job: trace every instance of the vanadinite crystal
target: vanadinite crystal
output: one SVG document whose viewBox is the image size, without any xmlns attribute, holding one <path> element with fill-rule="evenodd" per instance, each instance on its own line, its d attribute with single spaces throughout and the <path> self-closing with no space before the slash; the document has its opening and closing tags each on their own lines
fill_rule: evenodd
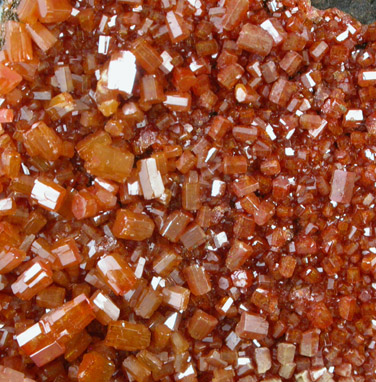
<svg viewBox="0 0 376 382">
<path fill-rule="evenodd" d="M 0 57 L 0 382 L 348 382 L 376 382 L 376 23 L 365 26 L 336 9 L 319 11 L 311 7 L 308 0 L 79 0 L 20 0 L 3 13 L 17 12 L 3 27 L 4 42 Z"/>
</svg>

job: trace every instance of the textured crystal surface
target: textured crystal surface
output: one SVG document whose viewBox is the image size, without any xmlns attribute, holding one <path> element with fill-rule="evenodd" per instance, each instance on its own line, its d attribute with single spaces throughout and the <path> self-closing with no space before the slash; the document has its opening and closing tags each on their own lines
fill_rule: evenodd
<svg viewBox="0 0 376 382">
<path fill-rule="evenodd" d="M 353 172 L 344 171 L 340 170 L 336 170 L 333 175 L 331 187 L 330 199 L 336 202 L 341 203 L 350 203 L 351 199 L 353 195 L 354 186 L 356 178 L 356 174 Z"/>
<path fill-rule="evenodd" d="M 191 337 L 198 340 L 201 340 L 207 336 L 215 328 L 219 321 L 214 317 L 198 309 L 193 315 L 189 322 L 188 327 L 188 331 Z"/>
<path fill-rule="evenodd" d="M 4 10 L 3 47 L 0 53 L 0 381 L 22 382 L 374 382 L 376 378 L 376 216 L 375 212 L 376 156 L 376 24 L 363 25 L 335 8 L 322 11 L 312 8 L 308 0 L 77 0 L 20 0 Z"/>
<path fill-rule="evenodd" d="M 34 42 L 40 49 L 44 51 L 48 51 L 57 41 L 57 39 L 47 28 L 43 26 L 43 24 L 36 22 L 31 25 L 29 24 L 26 25 L 26 28 L 31 37 Z"/>
<path fill-rule="evenodd" d="M 69 18 L 71 14 L 72 8 L 68 0 L 37 0 L 38 3 L 39 19 L 42 23 L 59 23 L 64 21 Z"/>
<path fill-rule="evenodd" d="M 155 224 L 147 215 L 133 212 L 129 210 L 118 210 L 114 224 L 112 230 L 115 236 L 124 239 L 139 241 L 141 241 L 151 237 L 153 233 Z"/>
<path fill-rule="evenodd" d="M 142 324 L 136 324 L 125 321 L 114 321 L 108 325 L 108 329 L 106 337 L 105 342 L 108 346 L 112 346 L 116 349 L 120 350 L 131 351 L 141 350 L 147 348 L 150 343 L 151 334 L 148 328 Z"/>
<path fill-rule="evenodd" d="M 260 340 L 266 337 L 268 333 L 269 323 L 265 319 L 258 315 L 252 314 L 245 312 L 243 312 L 241 316 L 240 320 L 236 327 L 236 332 L 241 338 L 252 339 Z"/>
<path fill-rule="evenodd" d="M 12 285 L 11 287 L 14 294 L 21 299 L 29 300 L 53 282 L 51 269 L 41 261 L 36 261 L 27 268 L 17 279 Z"/>
<path fill-rule="evenodd" d="M 10 92 L 16 88 L 18 84 L 22 81 L 22 77 L 20 74 L 13 70 L 7 67 L 2 64 L 0 64 L 0 95 L 4 95 Z"/>
<path fill-rule="evenodd" d="M 149 199 L 158 198 L 162 196 L 164 192 L 164 186 L 160 172 L 157 167 L 157 161 L 153 158 L 148 159 L 140 161 L 140 170 L 139 175 L 140 183 L 143 193 L 144 199 Z"/>
<path fill-rule="evenodd" d="M 17 335 L 17 343 L 30 358 L 40 367 L 54 360 L 65 352 L 65 344 L 69 341 L 70 337 L 82 331 L 95 317 L 94 313 L 86 296 L 82 294 L 78 296 L 74 299 L 49 312 L 42 316 L 38 323 L 31 326 Z"/>
<path fill-rule="evenodd" d="M 97 320 L 104 325 L 108 325 L 112 321 L 118 320 L 120 313 L 120 309 L 116 305 L 111 299 L 111 298 L 104 293 L 99 290 L 93 294 L 90 299 L 91 303 L 92 303 L 93 309 L 96 315 Z"/>
<path fill-rule="evenodd" d="M 238 47 L 261 56 L 267 56 L 270 52 L 272 48 L 273 44 L 273 40 L 269 33 L 265 32 L 261 27 L 250 24 L 245 24 L 242 28 L 238 38 L 237 43 Z"/>
<path fill-rule="evenodd" d="M 6 246 L 4 247 L 3 247 L 0 253 L 0 272 L 1 274 L 5 274 L 11 271 L 16 268 L 24 261 L 26 257 L 26 253 L 23 251 L 13 247 Z"/>
<path fill-rule="evenodd" d="M 109 382 L 115 370 L 115 366 L 113 362 L 104 355 L 94 351 L 85 354 L 79 366 L 77 377 L 79 382 Z"/>
<path fill-rule="evenodd" d="M 110 287 L 116 295 L 124 295 L 131 289 L 136 285 L 136 279 L 133 270 L 129 266 L 124 258 L 120 254 L 116 253 L 112 253 L 104 256 L 99 260 L 97 264 L 97 268 L 99 272 L 105 281 Z"/>
<path fill-rule="evenodd" d="M 48 180 L 36 179 L 33 187 L 31 191 L 31 198 L 37 202 L 40 206 L 48 210 L 53 211 L 58 211 L 62 205 L 65 198 L 66 192 L 64 188 L 53 182 Z"/>
</svg>

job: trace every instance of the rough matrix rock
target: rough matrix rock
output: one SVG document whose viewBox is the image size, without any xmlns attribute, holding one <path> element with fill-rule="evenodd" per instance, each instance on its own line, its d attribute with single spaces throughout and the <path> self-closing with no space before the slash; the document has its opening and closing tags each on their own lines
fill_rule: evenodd
<svg viewBox="0 0 376 382">
<path fill-rule="evenodd" d="M 316 0 L 312 0 L 312 5 L 320 9 L 335 8 L 339 9 L 350 14 L 364 24 L 368 24 L 374 22 L 376 19 L 376 1 L 372 0 Z"/>
</svg>

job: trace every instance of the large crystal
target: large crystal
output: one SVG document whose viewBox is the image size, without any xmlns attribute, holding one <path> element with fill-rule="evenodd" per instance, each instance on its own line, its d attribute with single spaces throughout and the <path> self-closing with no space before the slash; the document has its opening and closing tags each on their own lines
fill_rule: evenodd
<svg viewBox="0 0 376 382">
<path fill-rule="evenodd" d="M 212 121 L 210 130 L 209 130 L 208 134 L 212 139 L 216 141 L 220 141 L 231 128 L 232 124 L 228 119 L 223 117 L 224 116 L 216 116 Z"/>
<path fill-rule="evenodd" d="M 260 27 L 249 23 L 242 26 L 242 28 L 238 37 L 237 44 L 240 48 L 253 53 L 257 54 L 261 56 L 267 56 L 271 51 L 273 44 L 273 39 L 270 34 Z"/>
<path fill-rule="evenodd" d="M 31 198 L 37 202 L 40 206 L 48 210 L 53 211 L 58 211 L 63 204 L 66 194 L 66 190 L 59 185 L 49 180 L 40 179 L 36 179 L 33 187 L 31 191 Z"/>
<path fill-rule="evenodd" d="M 204 295 L 210 291 L 212 287 L 209 276 L 203 267 L 195 265 L 191 265 L 184 269 L 184 274 L 188 285 L 191 292 L 196 296 Z"/>
<path fill-rule="evenodd" d="M 24 144 L 29 155 L 32 156 L 40 156 L 45 159 L 49 161 L 53 161 L 57 159 L 61 154 L 63 147 L 63 142 L 53 129 L 46 125 L 44 122 L 40 121 L 32 125 L 28 131 L 24 133 Z"/>
<path fill-rule="evenodd" d="M 169 11 L 166 15 L 166 23 L 168 30 L 169 35 L 172 42 L 173 43 L 177 43 L 182 41 L 188 38 L 190 34 L 190 33 L 186 24 L 184 20 L 180 15 L 173 11 Z"/>
<path fill-rule="evenodd" d="M 161 235 L 168 239 L 169 241 L 173 242 L 177 242 L 183 233 L 186 227 L 192 219 L 192 217 L 186 213 L 182 211 L 176 210 L 169 215 L 165 221 L 162 227 L 161 231 Z"/>
<path fill-rule="evenodd" d="M 183 287 L 179 286 L 170 286 L 172 287 L 164 288 L 163 291 L 163 301 L 164 303 L 178 311 L 184 311 L 187 309 L 189 301 L 190 295 L 190 291 L 187 289 Z"/>
<path fill-rule="evenodd" d="M 26 25 L 26 28 L 31 37 L 34 42 L 40 49 L 44 51 L 48 51 L 57 41 L 57 38 L 45 27 L 40 23 L 36 22 L 31 25 L 29 24 Z"/>
<path fill-rule="evenodd" d="M 354 317 L 356 310 L 357 307 L 356 298 L 352 296 L 344 296 L 340 298 L 338 305 L 339 314 L 343 319 L 351 321 Z"/>
<path fill-rule="evenodd" d="M 56 257 L 56 261 L 55 266 L 59 268 L 65 268 L 74 266 L 80 264 L 82 257 L 76 244 L 75 240 L 71 238 L 66 238 L 68 239 L 63 239 L 59 240 L 53 245 L 51 249 L 51 253 Z"/>
<path fill-rule="evenodd" d="M 242 66 L 238 64 L 234 63 L 223 68 L 218 72 L 218 74 L 217 78 L 219 83 L 223 86 L 229 90 L 232 89 L 241 78 L 244 72 L 244 70 Z"/>
<path fill-rule="evenodd" d="M 156 50 L 156 49 L 151 46 L 144 38 L 139 38 L 133 42 L 132 47 L 132 51 L 135 56 L 137 60 L 145 71 L 150 74 L 155 73 L 162 64 L 163 60 Z"/>
<path fill-rule="evenodd" d="M 0 274 L 5 274 L 9 272 L 10 272 L 21 264 L 26 258 L 26 253 L 23 251 L 19 249 L 12 247 L 8 246 L 4 246 L 1 251 L 0 254 Z"/>
<path fill-rule="evenodd" d="M 242 174 L 247 172 L 247 168 L 248 166 L 246 157 L 241 155 L 233 156 L 226 155 L 223 160 L 223 170 L 224 174 L 230 175 L 237 174 Z"/>
<path fill-rule="evenodd" d="M 166 96 L 164 94 L 162 85 L 158 79 L 155 75 L 146 75 L 141 78 L 140 92 L 141 102 L 149 105 L 156 104 L 160 103 L 166 100 Z"/>
<path fill-rule="evenodd" d="M 161 175 L 157 168 L 157 164 L 155 158 L 148 158 L 150 159 L 145 159 L 138 162 L 140 165 L 139 178 L 144 198 L 147 199 L 160 198 L 163 194 L 165 189 Z"/>
<path fill-rule="evenodd" d="M 187 176 L 184 182 L 182 189 L 182 207 L 186 210 L 190 211 L 194 211 L 198 210 L 201 206 L 201 193 L 200 184 L 198 181 L 198 177 L 192 176 Z"/>
<path fill-rule="evenodd" d="M 58 95 L 51 99 L 46 109 L 47 112 L 50 116 L 52 120 L 58 120 L 70 114 L 76 108 L 76 104 L 72 96 L 69 93 L 65 92 Z"/>
<path fill-rule="evenodd" d="M 294 344 L 286 343 L 279 343 L 277 347 L 277 358 L 279 363 L 283 365 L 292 363 L 294 360 L 295 355 L 296 347 Z"/>
<path fill-rule="evenodd" d="M 15 62 L 24 62 L 33 59 L 33 52 L 31 40 L 30 36 L 27 32 L 26 28 L 24 24 L 13 21 L 7 21 L 5 25 L 6 32 L 5 37 L 5 47 L 10 61 Z"/>
<path fill-rule="evenodd" d="M 21 0 L 17 8 L 17 13 L 19 20 L 25 23 L 33 24 L 37 22 L 39 9 L 38 11 L 38 2 L 34 0 Z"/>
<path fill-rule="evenodd" d="M 206 337 L 211 333 L 218 323 L 218 320 L 214 317 L 201 310 L 196 310 L 195 312 L 189 321 L 188 326 L 188 331 L 191 337 L 197 340 L 201 340 Z"/>
<path fill-rule="evenodd" d="M 165 99 L 163 103 L 166 107 L 172 111 L 181 112 L 186 112 L 190 110 L 191 108 L 191 96 L 189 92 L 166 92 L 165 95 Z"/>
<path fill-rule="evenodd" d="M 125 209 L 121 209 L 117 211 L 117 212 L 115 221 L 112 228 L 112 232 L 116 237 L 129 240 L 141 241 L 147 239 L 151 237 L 153 233 L 155 225 L 152 219 L 145 214 L 137 213 Z"/>
<path fill-rule="evenodd" d="M 269 325 L 268 321 L 262 317 L 258 315 L 245 312 L 243 312 L 238 323 L 236 327 L 236 332 L 238 336 L 242 338 L 256 340 L 260 340 L 264 338 L 268 335 Z"/>
<path fill-rule="evenodd" d="M 316 61 L 320 61 L 325 55 L 328 52 L 329 48 L 328 44 L 324 41 L 319 41 L 321 42 L 316 42 L 310 47 L 309 52 L 312 58 Z"/>
<path fill-rule="evenodd" d="M 179 67 L 174 69 L 173 74 L 173 82 L 176 88 L 182 92 L 186 92 L 197 83 L 197 79 L 193 72 L 188 68 L 181 68 Z"/>
<path fill-rule="evenodd" d="M 354 172 L 339 170 L 335 170 L 333 176 L 331 187 L 330 199 L 336 202 L 341 203 L 347 204 L 351 201 L 353 194 L 354 187 L 356 178 L 356 174 Z"/>
<path fill-rule="evenodd" d="M 263 374 L 265 373 L 271 368 L 272 364 L 270 350 L 267 348 L 263 347 L 261 348 L 256 348 L 255 351 L 255 360 L 257 368 L 257 373 L 259 374 Z"/>
<path fill-rule="evenodd" d="M 79 367 L 77 376 L 79 382 L 109 382 L 111 378 L 115 371 L 115 364 L 104 355 L 99 353 L 95 351 L 91 351 L 84 355 Z"/>
<path fill-rule="evenodd" d="M 134 159 L 134 155 L 127 150 L 111 146 L 111 138 L 107 133 L 99 131 L 98 133 L 90 135 L 78 143 L 76 147 L 79 154 L 85 161 L 85 167 L 89 173 L 96 176 L 123 183 L 130 174 L 133 167 Z"/>
<path fill-rule="evenodd" d="M 113 253 L 111 254 L 107 254 L 100 259 L 97 264 L 97 269 L 107 284 L 108 284 L 115 294 L 120 295 L 124 295 L 136 285 L 136 278 L 133 271 L 129 266 L 123 256 L 117 253 Z"/>
<path fill-rule="evenodd" d="M 98 214 L 99 210 L 98 201 L 94 194 L 84 189 L 83 189 L 73 195 L 72 202 L 72 207 L 71 205 L 72 212 L 75 218 L 79 220 L 87 218 L 93 217 Z"/>
<path fill-rule="evenodd" d="M 4 95 L 10 92 L 17 87 L 17 86 L 22 80 L 22 78 L 20 74 L 19 74 L 15 71 L 7 67 L 0 63 L 0 95 Z"/>
<path fill-rule="evenodd" d="M 235 240 L 235 241 L 231 247 L 227 254 L 226 261 L 226 267 L 232 271 L 241 268 L 242 266 L 252 254 L 253 252 L 252 247 L 244 242 L 243 242 L 239 240 Z"/>
<path fill-rule="evenodd" d="M 269 100 L 274 103 L 280 106 L 281 107 L 286 107 L 291 97 L 294 93 L 296 89 L 296 88 L 295 84 L 286 80 L 282 78 L 279 78 L 273 85 L 271 90 L 269 94 Z"/>
<path fill-rule="evenodd" d="M 0 382 L 35 382 L 35 381 L 31 379 L 26 377 L 24 373 L 18 371 L 11 368 L 0 365 Z"/>
<path fill-rule="evenodd" d="M 125 321 L 114 321 L 109 324 L 106 337 L 104 342 L 109 346 L 113 346 L 116 350 L 131 351 L 141 350 L 148 347 L 150 343 L 151 338 L 151 334 L 149 330 L 145 325 L 141 324 L 133 323 Z"/>
<path fill-rule="evenodd" d="M 318 351 L 319 345 L 319 336 L 320 332 L 316 329 L 311 330 L 305 331 L 302 335 L 302 337 L 299 350 L 300 354 L 307 357 L 312 357 L 316 355 Z"/>
<path fill-rule="evenodd" d="M 134 308 L 136 314 L 146 319 L 151 317 L 153 314 L 159 307 L 162 302 L 162 296 L 160 292 L 155 290 L 151 288 L 145 288 L 138 297 L 136 304 Z"/>
<path fill-rule="evenodd" d="M 249 0 L 232 0 L 227 3 L 226 12 L 223 21 L 223 28 L 227 30 L 232 30 L 240 24 L 245 17 L 249 8 Z"/>
<path fill-rule="evenodd" d="M 89 301 L 85 295 L 79 295 L 74 299 L 42 316 L 39 322 L 17 335 L 17 342 L 24 352 L 33 360 L 36 365 L 40 367 L 54 360 L 65 352 L 65 345 L 71 337 L 82 331 L 95 317 Z"/>
<path fill-rule="evenodd" d="M 36 301 L 37 305 L 43 308 L 50 309 L 57 308 L 64 304 L 66 292 L 64 288 L 52 285 L 44 289 L 39 292 L 36 297 Z"/>
<path fill-rule="evenodd" d="M 182 258 L 179 254 L 172 250 L 164 250 L 159 256 L 154 259 L 153 264 L 153 268 L 154 272 L 155 272 L 163 277 L 168 276 L 174 269 L 178 267 L 178 266 L 182 260 Z"/>
<path fill-rule="evenodd" d="M 113 55 L 112 55 L 109 63 L 107 77 L 107 83 L 108 89 L 113 90 L 118 90 L 127 94 L 132 94 L 135 80 L 137 72 L 135 61 L 135 56 L 132 52 L 128 51 L 122 51 L 118 53 Z M 124 75 L 125 72 L 128 75 Z"/>
<path fill-rule="evenodd" d="M 130 355 L 123 361 L 122 366 L 123 370 L 125 370 L 125 372 L 130 374 L 137 382 L 146 382 L 150 380 L 151 376 L 151 371 L 140 361 L 134 356 Z"/>
<path fill-rule="evenodd" d="M 72 7 L 68 0 L 37 0 L 38 4 L 39 14 L 39 20 L 43 23 L 59 23 L 64 21 L 68 19 L 71 15 Z"/>
<path fill-rule="evenodd" d="M 184 233 L 180 236 L 180 240 L 187 249 L 191 250 L 205 243 L 207 239 L 205 233 L 200 226 L 194 223 L 187 227 L 187 228 Z"/>
</svg>

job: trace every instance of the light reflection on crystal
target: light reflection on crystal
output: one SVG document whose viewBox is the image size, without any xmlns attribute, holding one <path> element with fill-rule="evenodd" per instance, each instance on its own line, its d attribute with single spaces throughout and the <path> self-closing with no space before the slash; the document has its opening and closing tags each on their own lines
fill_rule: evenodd
<svg viewBox="0 0 376 382">
<path fill-rule="evenodd" d="M 109 45 L 112 37 L 108 36 L 101 35 L 100 37 L 99 35 L 98 48 L 98 53 L 100 54 L 107 55 L 109 49 Z"/>
<path fill-rule="evenodd" d="M 132 94 L 133 89 L 136 75 L 137 73 L 136 63 L 136 59 L 132 52 L 128 51 L 122 51 L 114 55 L 113 55 L 110 61 L 108 69 L 108 87 L 109 89 L 122 91 L 128 94 Z"/>
</svg>

